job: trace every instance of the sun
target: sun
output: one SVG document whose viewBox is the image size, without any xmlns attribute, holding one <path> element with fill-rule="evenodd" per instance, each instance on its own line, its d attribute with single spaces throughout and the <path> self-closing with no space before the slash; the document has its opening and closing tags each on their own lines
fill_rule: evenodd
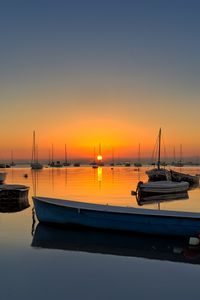
<svg viewBox="0 0 200 300">
<path fill-rule="evenodd" d="M 102 155 L 98 155 L 97 158 L 98 161 L 101 161 L 102 159 Z"/>
</svg>

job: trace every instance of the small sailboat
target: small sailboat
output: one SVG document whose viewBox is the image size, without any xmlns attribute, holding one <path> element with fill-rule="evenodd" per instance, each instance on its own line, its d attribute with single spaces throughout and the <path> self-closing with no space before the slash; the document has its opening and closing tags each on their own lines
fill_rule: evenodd
<svg viewBox="0 0 200 300">
<path fill-rule="evenodd" d="M 33 141 L 32 154 L 32 158 L 31 169 L 36 170 L 42 169 L 43 167 L 43 165 L 42 164 L 38 162 L 38 148 L 36 146 L 35 131 L 33 131 Z"/>
<path fill-rule="evenodd" d="M 171 180 L 171 175 L 170 171 L 169 171 L 164 168 L 159 167 L 161 166 L 161 129 L 160 127 L 159 131 L 157 143 L 158 143 L 158 151 L 157 164 L 156 162 L 157 167 L 158 168 L 156 168 L 146 171 L 147 176 L 148 174 L 149 180 L 150 181 L 163 181 L 167 180 L 167 181 Z"/>
<path fill-rule="evenodd" d="M 112 163 L 111 161 L 110 166 L 113 166 L 111 167 L 115 166 L 115 162 L 114 153 L 114 149 L 112 147 Z"/>
<path fill-rule="evenodd" d="M 68 160 L 67 150 L 66 145 L 65 143 L 65 160 L 63 164 L 63 166 L 70 166 L 71 165 Z"/>
<path fill-rule="evenodd" d="M 14 163 L 13 156 L 13 150 L 11 150 L 11 162 L 10 166 L 15 166 L 17 164 Z"/>
<path fill-rule="evenodd" d="M 96 161 L 96 151 L 94 146 L 93 155 L 93 160 L 90 164 L 92 167 L 93 168 L 95 169 L 98 168 L 98 165 Z"/>
<path fill-rule="evenodd" d="M 141 167 L 142 165 L 141 161 L 140 148 L 140 144 L 139 142 L 138 155 L 138 161 L 134 163 L 134 166 L 137 167 Z"/>
</svg>

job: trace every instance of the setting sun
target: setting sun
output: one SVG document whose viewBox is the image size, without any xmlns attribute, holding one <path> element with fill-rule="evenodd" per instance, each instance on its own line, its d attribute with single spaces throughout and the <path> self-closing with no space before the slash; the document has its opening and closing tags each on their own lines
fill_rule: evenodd
<svg viewBox="0 0 200 300">
<path fill-rule="evenodd" d="M 102 159 L 102 155 L 98 155 L 97 158 L 98 161 L 101 161 Z"/>
</svg>

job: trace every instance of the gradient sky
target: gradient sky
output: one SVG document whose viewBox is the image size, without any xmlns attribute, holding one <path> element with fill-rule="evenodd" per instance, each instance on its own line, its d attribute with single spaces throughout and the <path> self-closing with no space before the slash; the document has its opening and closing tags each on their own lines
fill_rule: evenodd
<svg viewBox="0 0 200 300">
<path fill-rule="evenodd" d="M 30 157 L 32 142 L 32 133 L 35 128 L 41 157 L 48 156 L 48 149 L 53 142 L 57 157 L 63 155 L 65 142 L 70 156 L 92 156 L 93 147 L 101 142 L 104 153 L 110 156 L 113 147 L 117 156 L 136 156 L 140 142 L 142 155 L 151 156 L 159 128 L 162 127 L 167 153 L 172 156 L 173 146 L 179 151 L 179 145 L 183 144 L 183 155 L 199 155 L 200 149 L 199 117 L 200 109 L 199 93 L 200 89 L 200 40 L 199 36 L 200 22 L 200 2 L 193 0 L 136 0 L 33 0 L 0 0 L 0 78 L 1 124 L 0 158 L 9 157 L 12 148 L 16 157 Z"/>
</svg>

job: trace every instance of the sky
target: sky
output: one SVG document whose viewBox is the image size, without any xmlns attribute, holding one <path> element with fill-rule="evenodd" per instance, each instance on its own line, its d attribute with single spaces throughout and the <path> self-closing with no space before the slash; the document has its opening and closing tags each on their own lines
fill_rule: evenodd
<svg viewBox="0 0 200 300">
<path fill-rule="evenodd" d="M 1 125 L 0 159 L 10 157 L 11 148 L 16 158 L 30 158 L 33 132 L 35 129 L 40 158 L 48 157 L 49 149 L 53 143 L 55 156 L 63 157 L 65 143 L 70 157 L 92 157 L 94 148 L 101 144 L 104 157 L 111 156 L 113 148 L 116 156 L 123 157 L 137 156 L 139 142 L 141 146 L 141 155 L 151 157 L 159 129 L 161 126 L 167 154 L 172 155 L 174 146 L 178 154 L 181 143 L 184 156 L 198 156 L 200 152 L 200 134 L 198 128 L 200 105 L 199 95 L 200 89 L 200 62 L 199 58 L 200 46 L 199 30 L 200 26 L 200 2 L 193 0 L 83 0 L 0 0 L 0 85 Z"/>
</svg>

